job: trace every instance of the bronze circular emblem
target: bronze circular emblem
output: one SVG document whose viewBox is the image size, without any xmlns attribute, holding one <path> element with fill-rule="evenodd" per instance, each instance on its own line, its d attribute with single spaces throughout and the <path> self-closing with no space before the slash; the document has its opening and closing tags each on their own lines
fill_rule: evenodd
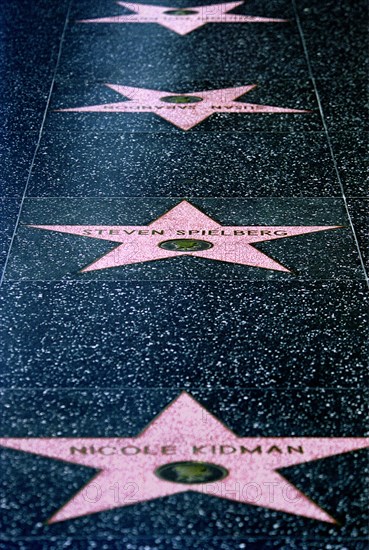
<svg viewBox="0 0 369 550">
<path fill-rule="evenodd" d="M 185 16 L 197 14 L 198 12 L 194 10 L 184 9 L 177 9 L 173 10 L 168 10 L 163 13 L 167 15 L 180 16 Z"/>
<path fill-rule="evenodd" d="M 210 463 L 189 461 L 171 463 L 161 466 L 155 470 L 155 475 L 161 479 L 175 483 L 190 484 L 210 483 L 213 482 L 218 481 L 227 477 L 229 472 L 224 467 Z"/>
<path fill-rule="evenodd" d="M 159 247 L 167 250 L 179 252 L 192 252 L 201 251 L 209 249 L 213 247 L 212 243 L 207 241 L 194 239 L 174 239 L 159 243 Z"/>
<path fill-rule="evenodd" d="M 185 95 L 175 95 L 171 96 L 167 96 L 160 98 L 161 99 L 159 100 L 167 103 L 182 104 L 197 103 L 203 101 L 203 98 L 197 96 Z"/>
</svg>

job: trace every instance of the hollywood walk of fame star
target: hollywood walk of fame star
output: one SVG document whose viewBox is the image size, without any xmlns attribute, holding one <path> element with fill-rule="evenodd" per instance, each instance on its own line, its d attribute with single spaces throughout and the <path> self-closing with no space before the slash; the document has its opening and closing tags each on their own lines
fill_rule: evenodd
<svg viewBox="0 0 369 550">
<path fill-rule="evenodd" d="M 187 34 L 198 28 L 210 23 L 276 23 L 287 22 L 287 20 L 261 17 L 232 14 L 227 13 L 237 7 L 243 5 L 243 1 L 231 2 L 186 8 L 182 8 L 122 2 L 116 2 L 119 6 L 126 8 L 134 12 L 134 14 L 93 19 L 81 20 L 80 23 L 157 23 L 181 35 Z"/>
<path fill-rule="evenodd" d="M 342 226 L 223 226 L 184 200 L 160 217 L 146 226 L 96 226 L 74 225 L 30 225 L 31 228 L 54 231 L 120 243 L 117 247 L 80 271 L 86 272 L 186 255 L 285 272 L 291 271 L 251 245 L 253 244 L 300 235 L 340 228 Z"/>
<path fill-rule="evenodd" d="M 146 112 L 155 114 L 183 130 L 189 130 L 215 113 L 233 113 L 250 114 L 265 113 L 274 114 L 279 113 L 302 114 L 311 113 L 307 110 L 294 109 L 248 103 L 235 100 L 254 89 L 258 86 L 253 85 L 190 93 L 176 94 L 172 92 L 109 84 L 104 84 L 109 88 L 126 97 L 127 101 L 80 107 L 58 109 L 59 112 L 101 112 L 124 113 Z"/>
<path fill-rule="evenodd" d="M 89 467 L 99 470 L 95 477 L 48 520 L 49 524 L 188 491 L 192 491 L 331 523 L 336 520 L 284 478 L 278 470 L 331 456 L 369 447 L 369 438 L 265 437 L 238 437 L 190 396 L 183 392 L 136 437 L 120 438 L 0 438 L 0 446 Z"/>
</svg>

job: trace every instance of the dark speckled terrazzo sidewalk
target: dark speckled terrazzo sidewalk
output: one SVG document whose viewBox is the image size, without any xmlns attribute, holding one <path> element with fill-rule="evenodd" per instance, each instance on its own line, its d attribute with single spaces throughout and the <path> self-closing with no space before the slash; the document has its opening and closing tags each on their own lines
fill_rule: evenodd
<svg viewBox="0 0 369 550">
<path fill-rule="evenodd" d="M 108 0 L 2 0 L 0 24 L 1 115 L 1 271 L 0 318 L 2 329 L 0 451 L 1 465 L 0 550 L 100 549 L 105 550 L 365 550 L 368 546 L 368 278 L 367 83 L 367 8 L 364 0 L 251 0 L 217 5 L 205 0 L 154 0 L 126 5 Z M 178 21 L 193 27 L 180 33 Z M 81 22 L 110 17 L 110 22 Z M 254 21 L 255 17 L 282 21 Z"/>
</svg>

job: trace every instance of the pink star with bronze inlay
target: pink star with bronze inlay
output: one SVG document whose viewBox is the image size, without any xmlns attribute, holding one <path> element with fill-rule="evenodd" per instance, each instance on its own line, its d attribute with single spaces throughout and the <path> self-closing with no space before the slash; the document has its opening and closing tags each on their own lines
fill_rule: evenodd
<svg viewBox="0 0 369 550">
<path fill-rule="evenodd" d="M 275 510 L 324 522 L 337 523 L 335 519 L 287 480 L 278 470 L 368 447 L 369 438 L 269 437 L 238 437 L 190 396 L 184 392 L 153 420 L 137 437 L 123 438 L 0 438 L 0 446 L 96 469 L 98 473 L 74 496 L 48 520 L 49 524 L 189 491 Z"/>
<path fill-rule="evenodd" d="M 120 6 L 135 12 L 130 15 L 123 15 L 94 19 L 81 20 L 80 23 L 157 23 L 181 35 L 185 35 L 200 27 L 204 26 L 208 23 L 273 23 L 288 22 L 283 19 L 268 18 L 262 17 L 231 14 L 228 12 L 235 8 L 244 4 L 244 2 L 241 1 L 237 2 L 231 2 L 194 7 L 183 8 L 122 2 L 116 2 Z"/>
<path fill-rule="evenodd" d="M 223 226 L 184 200 L 167 212 L 146 226 L 58 225 L 29 225 L 33 228 L 60 232 L 119 243 L 117 247 L 80 271 L 86 272 L 157 260 L 169 259 L 184 255 L 198 257 L 206 259 L 285 272 L 291 271 L 253 246 L 258 243 L 340 228 L 342 226 Z"/>
<path fill-rule="evenodd" d="M 154 113 L 182 130 L 189 130 L 215 113 L 228 113 L 251 114 L 266 113 L 273 114 L 280 113 L 301 114 L 310 113 L 310 111 L 297 109 L 286 108 L 248 103 L 235 100 L 254 89 L 258 86 L 252 85 L 208 91 L 176 94 L 172 92 L 109 84 L 104 85 L 127 98 L 125 101 L 112 103 L 70 108 L 57 109 L 61 112 L 81 112 L 144 113 Z"/>
</svg>

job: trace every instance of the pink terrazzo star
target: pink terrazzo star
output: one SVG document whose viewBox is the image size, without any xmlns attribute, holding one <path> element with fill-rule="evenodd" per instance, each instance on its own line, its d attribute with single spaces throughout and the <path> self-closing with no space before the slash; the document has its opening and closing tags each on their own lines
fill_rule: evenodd
<svg viewBox="0 0 369 550">
<path fill-rule="evenodd" d="M 194 7 L 183 8 L 121 2 L 117 2 L 117 4 L 134 12 L 135 14 L 84 20 L 78 22 L 85 23 L 157 23 L 181 35 L 187 34 L 198 28 L 210 23 L 273 23 L 286 22 L 286 20 L 233 14 L 227 13 L 231 10 L 239 6 L 243 5 L 244 2 L 232 2 Z"/>
<path fill-rule="evenodd" d="M 121 15 L 96 19 L 84 19 L 78 23 L 156 23 L 179 34 L 184 35 L 209 23 L 286 23 L 287 19 L 272 19 L 268 17 L 255 17 L 248 15 L 236 15 L 228 12 L 241 5 L 245 2 L 227 2 L 223 4 L 213 4 L 206 6 L 199 6 L 187 8 L 182 8 L 163 6 L 155 6 L 148 4 L 134 4 L 127 2 L 117 2 L 117 4 L 134 12 L 132 15 Z"/>
<path fill-rule="evenodd" d="M 250 438 L 238 437 L 187 394 L 183 393 L 162 412 L 141 434 L 133 438 L 4 438 L 0 439 L 1 446 L 100 470 L 90 482 L 49 519 L 49 524 L 188 491 L 192 491 L 331 523 L 337 523 L 333 518 L 282 476 L 278 470 L 300 464 L 368 447 L 369 438 L 254 437 Z"/>
<path fill-rule="evenodd" d="M 180 94 L 176 94 L 172 92 L 109 84 L 104 85 L 129 99 L 127 101 L 97 105 L 63 109 L 59 109 L 60 112 L 103 112 L 124 113 L 147 112 L 154 113 L 183 130 L 188 130 L 194 127 L 214 113 L 235 113 L 248 114 L 267 113 L 271 114 L 280 113 L 287 113 L 296 114 L 307 113 L 311 111 L 247 103 L 235 100 L 254 89 L 258 86 L 252 85 L 239 87 Z"/>
<path fill-rule="evenodd" d="M 223 226 L 186 201 L 183 201 L 147 226 L 110 226 L 30 225 L 29 227 L 51 231 L 54 231 L 120 243 L 117 247 L 80 271 L 85 272 L 98 270 L 138 263 L 165 259 L 185 255 L 285 272 L 291 271 L 255 248 L 253 244 L 327 230 L 340 228 L 340 226 Z"/>
</svg>

